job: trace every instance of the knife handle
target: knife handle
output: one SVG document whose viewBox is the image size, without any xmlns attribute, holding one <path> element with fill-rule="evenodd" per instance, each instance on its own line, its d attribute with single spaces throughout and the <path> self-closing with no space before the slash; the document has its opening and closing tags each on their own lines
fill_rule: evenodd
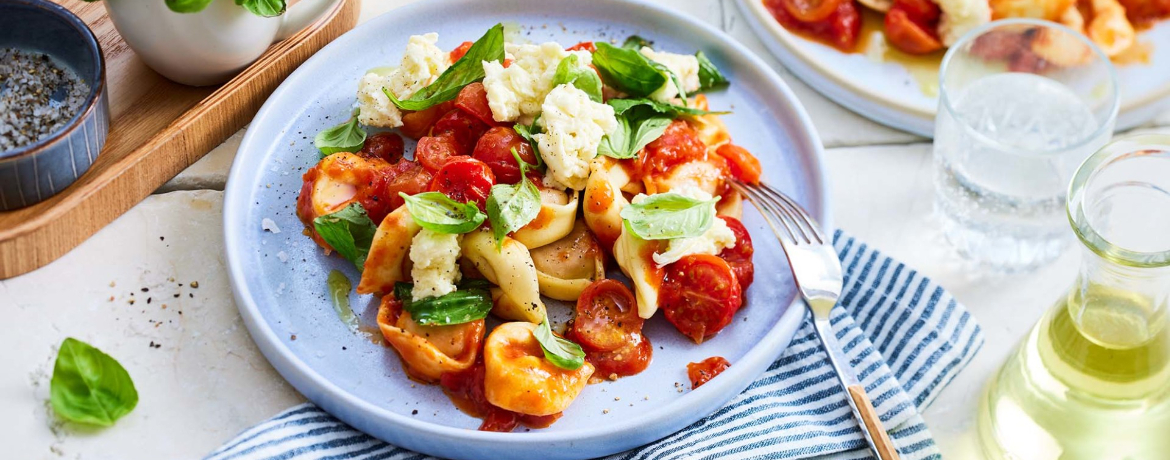
<svg viewBox="0 0 1170 460">
<path fill-rule="evenodd" d="M 859 412 L 862 420 L 870 434 L 879 460 L 896 460 L 900 459 L 899 455 L 894 444 L 883 427 L 880 419 L 877 413 L 861 385 L 857 384 L 846 387 L 847 391 Z"/>
</svg>

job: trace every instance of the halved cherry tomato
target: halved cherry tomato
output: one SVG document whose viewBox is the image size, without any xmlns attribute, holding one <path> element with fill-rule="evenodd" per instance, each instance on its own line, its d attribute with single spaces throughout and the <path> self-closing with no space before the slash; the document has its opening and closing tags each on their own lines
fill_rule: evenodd
<svg viewBox="0 0 1170 460">
<path fill-rule="evenodd" d="M 660 289 L 659 306 L 664 312 L 664 316 L 684 335 L 699 343 L 714 335 L 730 323 L 735 312 L 742 304 L 742 289 L 729 264 L 719 257 L 702 254 L 686 256 L 666 267 L 666 274 Z"/>
<path fill-rule="evenodd" d="M 474 116 L 462 110 L 456 109 L 450 111 L 434 123 L 432 135 L 450 135 L 456 149 L 457 155 L 470 156 L 479 138 L 488 130 L 489 126 Z"/>
<path fill-rule="evenodd" d="M 941 16 L 941 9 L 937 4 L 929 0 L 895 0 L 891 8 L 905 11 L 908 18 L 914 22 L 924 26 L 929 26 L 928 28 L 933 31 L 937 31 L 937 23 Z"/>
<path fill-rule="evenodd" d="M 575 51 L 582 50 L 587 51 L 591 53 L 596 52 L 596 44 L 592 41 L 584 41 L 576 44 L 566 49 L 566 51 Z"/>
<path fill-rule="evenodd" d="M 754 264 L 752 260 L 754 249 L 751 237 L 741 221 L 733 217 L 719 216 L 725 222 L 736 238 L 735 246 L 722 250 L 718 256 L 728 263 L 735 275 L 742 289 L 746 290 L 754 280 Z"/>
<path fill-rule="evenodd" d="M 390 132 L 376 133 L 368 137 L 359 153 L 366 156 L 377 157 L 385 160 L 390 163 L 394 163 L 400 160 L 404 154 L 404 142 L 400 135 Z"/>
<path fill-rule="evenodd" d="M 403 113 L 402 118 L 403 125 L 401 128 L 401 132 L 408 137 L 415 139 L 419 139 L 429 134 L 433 126 L 438 119 L 450 111 L 454 106 L 453 101 L 446 101 L 435 105 L 429 108 L 419 111 Z"/>
<path fill-rule="evenodd" d="M 391 212 L 403 204 L 404 200 L 399 194 L 413 195 L 427 190 L 432 180 L 432 174 L 424 168 L 418 162 L 402 159 L 393 168 L 395 172 L 393 175 L 387 175 L 383 194 L 381 200 L 386 202 L 387 207 Z"/>
<path fill-rule="evenodd" d="M 473 44 L 473 42 L 469 41 L 465 41 L 449 53 L 449 56 L 452 63 L 456 62 L 466 54 Z"/>
<path fill-rule="evenodd" d="M 715 356 L 703 360 L 697 363 L 688 363 L 686 367 L 689 379 L 692 385 L 692 390 L 696 389 L 712 379 L 730 366 L 730 363 L 723 357 Z"/>
<path fill-rule="evenodd" d="M 822 20 L 813 22 L 802 22 L 789 12 L 785 4 L 792 0 L 764 0 L 765 6 L 779 23 L 787 29 L 807 34 L 825 42 L 834 47 L 846 52 L 854 52 L 861 29 L 861 17 L 853 1 L 839 1 L 834 12 Z"/>
<path fill-rule="evenodd" d="M 654 349 L 648 338 L 640 333 L 631 335 L 634 340 L 615 350 L 602 352 L 592 351 L 587 351 L 586 358 L 595 368 L 594 376 L 601 378 L 615 379 L 619 377 L 634 375 L 646 369 L 650 363 Z"/>
<path fill-rule="evenodd" d="M 622 282 L 612 279 L 601 279 L 590 284 L 581 294 L 576 304 L 575 313 L 570 334 L 576 341 L 588 350 L 595 351 L 614 351 L 632 342 L 631 336 L 640 335 L 644 320 L 638 316 L 635 298 L 632 292 Z"/>
<path fill-rule="evenodd" d="M 762 168 L 758 159 L 748 151 L 742 147 L 728 143 L 719 147 L 716 151 L 717 154 L 727 160 L 729 170 L 733 177 L 743 182 L 750 184 L 758 184 L 762 172 Z"/>
<path fill-rule="evenodd" d="M 431 190 L 443 193 L 459 203 L 474 202 L 481 210 L 485 210 L 486 201 L 491 188 L 495 181 L 493 172 L 484 162 L 471 158 L 455 158 L 447 162 L 435 175 L 430 187 Z"/>
<path fill-rule="evenodd" d="M 821 21 L 827 18 L 835 12 L 839 2 L 844 0 L 786 0 L 781 3 L 786 11 L 799 21 L 807 23 Z"/>
<path fill-rule="evenodd" d="M 474 82 L 466 86 L 460 91 L 455 100 L 455 106 L 478 119 L 484 123 L 493 126 L 497 124 L 490 109 L 486 91 L 483 84 L 479 82 Z"/>
<path fill-rule="evenodd" d="M 414 154 L 415 161 L 416 161 L 429 171 L 436 172 L 451 158 L 459 156 L 458 149 L 452 134 L 445 133 L 440 135 L 428 136 L 419 139 Z"/>
<path fill-rule="evenodd" d="M 676 120 L 670 124 L 659 138 L 651 142 L 643 149 L 639 158 L 639 169 L 643 177 L 652 177 L 667 174 L 671 168 L 677 165 L 706 157 L 707 147 L 699 137 L 697 131 L 689 124 L 682 120 Z"/>
<path fill-rule="evenodd" d="M 910 54 L 926 54 L 941 49 L 942 45 L 933 29 L 928 31 L 924 26 L 911 20 L 906 11 L 898 8 L 898 2 L 888 11 L 885 17 L 885 28 L 887 40 L 897 49 Z"/>
<path fill-rule="evenodd" d="M 480 137 L 473 151 L 472 157 L 485 163 L 492 169 L 498 183 L 514 184 L 520 181 L 520 168 L 511 152 L 514 147 L 522 160 L 530 164 L 536 164 L 536 157 L 530 144 L 510 127 L 492 127 Z"/>
</svg>

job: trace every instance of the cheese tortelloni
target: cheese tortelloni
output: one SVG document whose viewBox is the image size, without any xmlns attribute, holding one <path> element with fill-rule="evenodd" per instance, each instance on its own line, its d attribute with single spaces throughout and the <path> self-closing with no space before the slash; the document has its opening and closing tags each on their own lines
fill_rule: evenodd
<svg viewBox="0 0 1170 460">
<path fill-rule="evenodd" d="M 361 279 L 356 291 L 361 294 L 384 294 L 392 291 L 395 283 L 406 281 L 410 278 L 409 261 L 409 251 L 412 239 L 422 229 L 413 219 L 406 206 L 400 206 L 386 217 L 378 227 L 371 243 L 371 247 L 364 265 Z"/>
<path fill-rule="evenodd" d="M 700 140 L 708 147 L 708 152 L 713 155 L 718 147 L 731 141 L 731 136 L 726 126 L 717 114 L 706 114 L 687 118 L 687 121 L 696 131 Z M 707 98 L 703 93 L 695 96 L 690 105 L 693 107 L 704 110 L 709 110 L 709 106 Z"/>
<path fill-rule="evenodd" d="M 573 229 L 576 219 L 578 200 L 578 195 L 576 191 L 568 194 L 561 190 L 541 188 L 540 192 L 541 196 L 541 208 L 538 215 L 530 222 L 513 233 L 512 237 L 530 249 L 538 248 L 554 242 L 569 234 Z"/>
<path fill-rule="evenodd" d="M 644 240 L 633 234 L 623 227 L 621 233 L 616 242 L 613 251 L 614 258 L 623 272 L 633 282 L 639 316 L 647 320 L 657 311 L 659 291 L 666 271 L 657 265 L 653 259 L 654 254 L 661 251 L 662 241 L 656 240 Z"/>
<path fill-rule="evenodd" d="M 593 282 L 604 277 L 604 257 L 599 244 L 582 222 L 577 222 L 570 233 L 554 243 L 535 249 L 531 253 L 536 270 L 541 294 L 554 299 L 565 301 L 576 301 L 583 291 Z"/>
<path fill-rule="evenodd" d="M 591 164 L 591 170 L 584 193 L 583 214 L 585 222 L 603 247 L 611 248 L 622 231 L 621 209 L 630 203 L 622 193 L 622 189 L 632 182 L 631 173 L 617 160 L 607 157 L 600 157 Z"/>
<path fill-rule="evenodd" d="M 500 318 L 538 323 L 545 318 L 546 310 L 540 295 L 537 272 L 528 248 L 517 240 L 505 236 L 502 246 L 498 251 L 495 242 L 495 238 L 490 229 L 482 228 L 464 235 L 462 254 L 488 281 L 499 287 L 491 289 L 494 301 L 492 313 Z"/>
<path fill-rule="evenodd" d="M 509 322 L 496 327 L 489 335 L 484 346 L 484 361 L 485 367 L 484 390 L 486 399 L 495 406 L 518 413 L 536 416 L 546 416 L 563 412 L 575 399 L 587 384 L 595 369 L 590 363 L 586 362 L 582 367 L 571 371 L 556 366 L 546 360 L 541 347 L 533 335 L 534 324 L 523 322 Z"/>
<path fill-rule="evenodd" d="M 400 302 L 390 294 L 384 296 L 379 307 L 377 322 L 384 338 L 400 355 L 405 371 L 413 378 L 430 383 L 437 382 L 443 373 L 460 371 L 470 368 L 475 362 L 485 333 L 485 321 L 481 319 L 466 323 L 444 326 L 422 326 L 415 322 L 408 312 L 402 310 Z"/>
<path fill-rule="evenodd" d="M 727 191 L 716 204 L 716 211 L 718 216 L 732 217 L 738 220 L 742 220 L 743 206 L 743 196 L 738 192 L 732 189 Z"/>
</svg>

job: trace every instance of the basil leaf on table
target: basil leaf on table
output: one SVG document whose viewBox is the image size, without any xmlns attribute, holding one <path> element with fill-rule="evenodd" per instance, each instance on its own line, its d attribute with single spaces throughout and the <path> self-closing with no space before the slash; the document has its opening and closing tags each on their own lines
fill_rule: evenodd
<svg viewBox="0 0 1170 460">
<path fill-rule="evenodd" d="M 319 150 L 322 158 L 337 152 L 358 152 L 364 145 L 367 134 L 358 124 L 358 109 L 355 109 L 348 121 L 319 132 L 314 139 L 314 144 Z"/>
<path fill-rule="evenodd" d="M 538 189 L 527 177 L 527 164 L 521 160 L 514 148 L 512 151 L 521 168 L 521 180 L 516 184 L 496 184 L 491 187 L 486 204 L 488 218 L 491 223 L 498 251 L 502 248 L 503 238 L 506 234 L 517 230 L 526 225 L 537 217 L 541 209 L 541 197 Z"/>
<path fill-rule="evenodd" d="M 438 297 L 427 297 L 414 302 L 412 295 L 413 284 L 398 282 L 394 288 L 395 297 L 401 301 L 404 310 L 410 313 L 412 320 L 423 326 L 437 326 L 461 324 L 485 318 L 489 313 L 493 305 L 488 282 L 480 280 L 468 280 L 469 282 L 461 283 L 456 291 Z"/>
<path fill-rule="evenodd" d="M 339 211 L 323 216 L 316 217 L 313 221 L 313 226 L 319 236 L 344 258 L 352 262 L 359 270 L 363 269 L 377 226 L 368 216 L 363 206 L 359 202 L 354 202 Z"/>
<path fill-rule="evenodd" d="M 104 426 L 111 426 L 115 421 L 133 410 L 138 402 L 138 394 L 132 380 L 126 370 L 113 358 L 94 347 L 73 338 L 66 338 L 61 345 L 55 362 L 50 389 L 50 405 L 60 417 L 75 422 Z"/>
<path fill-rule="evenodd" d="M 467 53 L 448 68 L 432 83 L 417 91 L 405 100 L 400 100 L 391 92 L 385 88 L 381 89 L 397 107 L 407 110 L 418 111 L 455 98 L 465 85 L 484 79 L 485 74 L 482 61 L 503 61 L 505 55 L 503 25 L 497 24 L 491 28 L 468 49 Z"/>
<path fill-rule="evenodd" d="M 285 0 L 236 0 L 236 4 L 242 6 L 249 11 L 258 16 L 265 17 L 274 17 L 279 16 L 285 12 L 287 8 L 287 4 Z"/>
<path fill-rule="evenodd" d="M 635 98 L 633 99 L 612 99 L 606 102 L 615 109 L 615 114 L 620 115 L 634 108 L 641 107 L 645 107 L 658 113 L 668 116 L 673 119 L 683 115 L 688 115 L 692 116 L 710 114 L 727 114 L 732 112 L 726 111 L 712 111 L 666 103 L 660 102 L 645 98 Z"/>
<path fill-rule="evenodd" d="M 542 322 L 533 329 L 533 335 L 540 344 L 545 356 L 546 360 L 558 367 L 568 370 L 576 370 L 583 366 L 585 354 L 580 345 L 566 339 L 554 335 L 546 317 Z"/>
<path fill-rule="evenodd" d="M 557 67 L 552 83 L 553 88 L 562 84 L 570 84 L 586 93 L 592 101 L 600 103 L 602 100 L 602 83 L 596 72 L 587 67 L 583 67 L 579 65 L 579 57 L 575 54 L 571 54 L 561 60 Z"/>
<path fill-rule="evenodd" d="M 663 86 L 669 77 L 658 68 L 654 66 L 650 60 L 636 50 L 616 47 L 604 42 L 595 42 L 596 50 L 592 57 L 593 64 L 600 74 L 603 81 L 608 85 L 634 97 L 646 97 Z"/>
<path fill-rule="evenodd" d="M 450 234 L 463 234 L 476 229 L 482 224 L 486 217 L 474 203 L 458 203 L 440 192 L 427 192 L 411 195 L 400 192 L 399 194 L 404 200 L 413 219 L 419 226 L 436 232 Z"/>
<path fill-rule="evenodd" d="M 694 53 L 699 63 L 699 71 L 698 75 L 700 82 L 699 92 L 725 87 L 729 85 L 729 81 L 707 57 L 701 50 Z"/>
<path fill-rule="evenodd" d="M 638 51 L 643 47 L 648 47 L 652 48 L 653 42 L 650 41 L 638 35 L 631 35 L 622 43 L 622 48 L 626 49 L 630 49 Z"/>
<path fill-rule="evenodd" d="M 672 192 L 647 196 L 636 203 L 632 203 L 621 210 L 620 215 L 623 219 L 628 230 L 643 240 L 657 240 L 683 238 L 700 236 L 710 228 L 715 218 L 715 199 L 707 201 L 694 199 Z"/>
<path fill-rule="evenodd" d="M 212 0 L 165 0 L 165 5 L 172 11 L 178 13 L 196 13 L 202 11 L 210 4 Z M 94 0 L 85 0 L 88 1 L 96 1 Z"/>
</svg>

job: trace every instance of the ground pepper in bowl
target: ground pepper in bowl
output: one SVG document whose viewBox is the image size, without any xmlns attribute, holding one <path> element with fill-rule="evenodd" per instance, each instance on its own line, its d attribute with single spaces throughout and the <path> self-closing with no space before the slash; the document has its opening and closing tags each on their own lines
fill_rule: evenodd
<svg viewBox="0 0 1170 460">
<path fill-rule="evenodd" d="M 82 109 L 90 90 L 90 85 L 69 68 L 58 64 L 45 54 L 15 49 L 0 49 L 0 151 L 6 151 L 34 143 L 60 129 Z"/>
</svg>

